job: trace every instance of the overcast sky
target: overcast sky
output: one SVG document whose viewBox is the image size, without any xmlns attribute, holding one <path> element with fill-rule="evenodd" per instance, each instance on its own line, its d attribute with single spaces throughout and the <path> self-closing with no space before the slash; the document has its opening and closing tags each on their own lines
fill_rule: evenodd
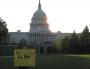
<svg viewBox="0 0 90 69">
<path fill-rule="evenodd" d="M 86 25 L 88 25 L 90 29 L 90 0 L 41 0 L 42 8 L 44 12 L 45 10 L 45 14 L 46 13 L 48 18 L 48 22 L 50 26 L 50 30 L 54 32 L 60 31 L 63 32 L 74 32 L 72 31 L 76 30 L 76 32 L 82 32 L 82 31 Z M 30 28 L 30 24 L 31 20 L 32 17 L 34 12 L 37 10 L 38 6 L 38 0 L 0 0 L 0 17 L 4 19 L 7 22 L 8 28 L 10 32 L 14 32 L 18 30 L 20 30 L 24 32 L 28 32 Z"/>
</svg>

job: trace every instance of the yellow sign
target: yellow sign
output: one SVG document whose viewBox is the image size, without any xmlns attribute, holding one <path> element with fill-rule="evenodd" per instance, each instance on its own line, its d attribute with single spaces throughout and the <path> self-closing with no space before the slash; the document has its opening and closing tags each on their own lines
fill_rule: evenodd
<svg viewBox="0 0 90 69">
<path fill-rule="evenodd" d="M 35 54 L 35 49 L 30 49 L 24 48 L 22 49 L 15 49 L 14 52 L 14 65 L 17 66 L 35 66 L 35 57 L 36 59 Z"/>
</svg>

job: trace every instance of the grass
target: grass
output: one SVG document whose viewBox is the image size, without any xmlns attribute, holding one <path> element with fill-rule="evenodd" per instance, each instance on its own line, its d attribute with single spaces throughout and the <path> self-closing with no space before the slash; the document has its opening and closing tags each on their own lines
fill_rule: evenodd
<svg viewBox="0 0 90 69">
<path fill-rule="evenodd" d="M 55 55 L 50 55 L 44 56 L 46 55 L 39 56 L 36 64 L 36 67 L 32 69 L 89 69 L 90 69 L 90 55 L 80 55 L 66 54 L 53 54 Z M 13 58 L 11 57 L 4 57 L 0 58 L 0 69 L 18 69 L 18 68 L 13 66 Z M 31 69 L 33 68 L 29 68 Z"/>
</svg>

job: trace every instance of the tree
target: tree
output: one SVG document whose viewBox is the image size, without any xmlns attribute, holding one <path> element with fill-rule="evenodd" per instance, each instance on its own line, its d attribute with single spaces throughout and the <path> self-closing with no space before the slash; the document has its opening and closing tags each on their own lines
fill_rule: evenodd
<svg viewBox="0 0 90 69">
<path fill-rule="evenodd" d="M 7 25 L 5 21 L 2 21 L 4 20 L 0 18 L 0 45 L 3 45 L 8 44 L 8 32 Z M 5 51 L 8 49 L 4 47 L 0 47 L 0 54 L 3 55 L 8 52 Z"/>
<path fill-rule="evenodd" d="M 71 53 L 76 53 L 76 54 L 80 53 L 80 41 L 78 36 L 75 31 L 74 31 L 71 36 L 70 41 L 70 46 L 69 46 Z"/>
<path fill-rule="evenodd" d="M 61 46 L 62 38 L 57 38 L 54 42 L 54 47 L 59 51 Z"/>
<path fill-rule="evenodd" d="M 0 44 L 7 44 L 8 38 L 8 32 L 7 25 L 5 21 L 2 21 L 4 20 L 0 18 Z"/>
<path fill-rule="evenodd" d="M 61 44 L 61 53 L 68 53 L 69 51 L 69 42 L 70 40 L 68 36 L 65 36 L 62 41 Z"/>
<path fill-rule="evenodd" d="M 27 43 L 25 39 L 23 38 L 22 38 L 19 43 L 19 48 L 26 47 L 27 47 Z"/>
<path fill-rule="evenodd" d="M 86 26 L 80 36 L 80 43 L 82 48 L 82 52 L 85 53 L 90 53 L 90 35 L 89 31 L 88 26 Z"/>
</svg>

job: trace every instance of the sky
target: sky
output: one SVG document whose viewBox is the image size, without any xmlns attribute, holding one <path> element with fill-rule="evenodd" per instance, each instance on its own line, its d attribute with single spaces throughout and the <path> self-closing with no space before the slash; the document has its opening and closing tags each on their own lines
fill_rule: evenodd
<svg viewBox="0 0 90 69">
<path fill-rule="evenodd" d="M 87 25 L 90 29 L 90 0 L 41 0 L 42 8 L 43 10 L 46 14 L 48 18 L 48 23 L 50 26 L 50 30 L 53 32 L 61 31 L 62 32 L 73 32 L 75 30 L 78 34 L 78 32 L 82 32 L 84 28 Z M 28 32 L 30 29 L 31 18 L 32 18 L 34 12 L 37 10 L 38 6 L 38 0 L 0 0 L 0 17 L 5 21 L 6 21 L 8 29 L 9 29 L 9 32 L 16 32 L 17 30 L 21 30 L 23 32 Z"/>
</svg>

